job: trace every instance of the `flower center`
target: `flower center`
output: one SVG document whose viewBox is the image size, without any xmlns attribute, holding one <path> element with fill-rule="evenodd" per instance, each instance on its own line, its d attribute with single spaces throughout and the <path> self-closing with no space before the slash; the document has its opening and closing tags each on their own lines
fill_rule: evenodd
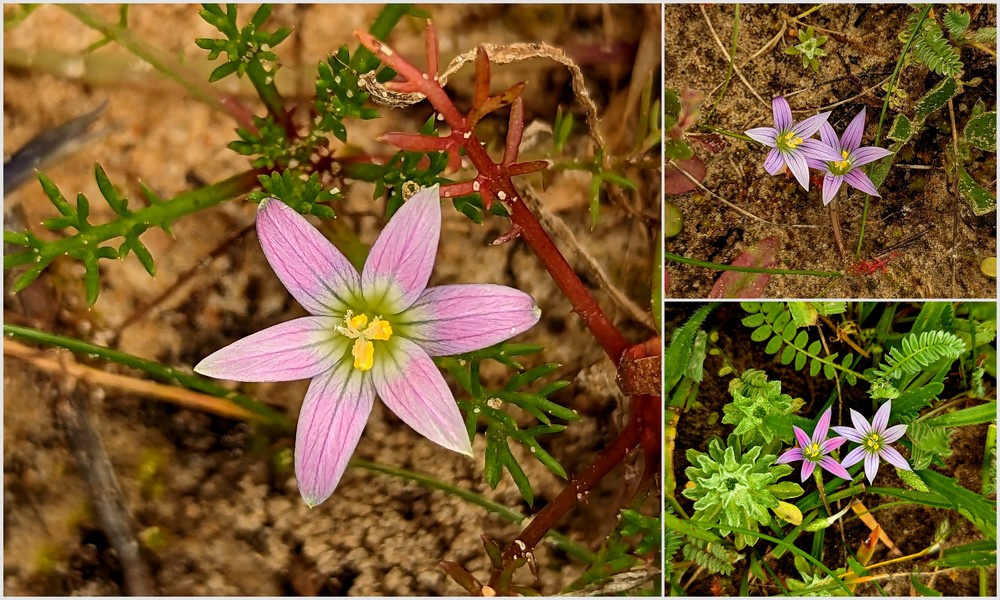
<svg viewBox="0 0 1000 600">
<path fill-rule="evenodd" d="M 845 174 L 851 170 L 852 164 L 848 157 L 850 153 L 846 150 L 842 150 L 841 155 L 843 160 L 831 162 L 828 163 L 829 170 L 835 175 L 841 175 Z"/>
<path fill-rule="evenodd" d="M 793 150 L 803 143 L 803 139 L 796 135 L 794 131 L 790 130 L 778 136 L 777 141 L 778 149 L 789 150 L 787 151 Z"/>
<path fill-rule="evenodd" d="M 882 441 L 877 433 L 872 433 L 866 440 L 864 445 L 868 451 L 875 453 L 879 452 L 879 451 L 882 446 Z"/>
<path fill-rule="evenodd" d="M 359 370 L 364 371 L 371 369 L 374 362 L 374 347 L 373 340 L 384 341 L 388 340 L 392 334 L 391 324 L 377 316 L 369 322 L 367 314 L 354 315 L 349 309 L 344 316 L 344 325 L 336 327 L 336 331 L 349 338 L 355 340 L 352 350 L 352 354 L 354 358 L 354 367 Z"/>
<path fill-rule="evenodd" d="M 820 445 L 817 443 L 813 443 L 803 448 L 803 454 L 808 460 L 815 461 L 822 457 L 822 453 Z"/>
</svg>

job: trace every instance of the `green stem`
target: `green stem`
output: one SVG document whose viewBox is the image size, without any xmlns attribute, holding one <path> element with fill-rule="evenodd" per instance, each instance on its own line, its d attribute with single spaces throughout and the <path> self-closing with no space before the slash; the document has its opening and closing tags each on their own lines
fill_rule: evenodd
<svg viewBox="0 0 1000 600">
<path fill-rule="evenodd" d="M 718 270 L 726 270 L 744 272 L 761 273 L 779 275 L 802 275 L 834 278 L 843 276 L 843 273 L 822 271 L 802 270 L 773 269 L 753 267 L 744 267 L 717 263 L 692 259 L 668 252 L 663 252 L 664 259 L 684 264 Z"/>
<path fill-rule="evenodd" d="M 246 74 L 268 111 L 285 130 L 289 137 L 295 136 L 295 129 L 280 93 L 275 85 L 273 73 L 269 72 L 263 65 L 260 60 L 254 59 L 247 63 Z"/>
<path fill-rule="evenodd" d="M 114 41 L 149 64 L 160 73 L 179 84 L 194 98 L 216 109 L 225 111 L 244 127 L 253 127 L 250 111 L 228 96 L 221 94 L 212 86 L 206 82 L 202 82 L 193 76 L 178 62 L 166 56 L 163 52 L 134 35 L 126 28 L 118 24 L 103 20 L 90 7 L 76 4 L 58 4 L 58 6 L 86 25 L 96 30 L 109 39 Z"/>
<path fill-rule="evenodd" d="M 748 136 L 720 128 L 705 124 L 699 124 L 697 128 L 706 130 L 739 140 L 750 142 L 754 142 L 754 140 Z"/>
<path fill-rule="evenodd" d="M 352 457 L 350 462 L 351 466 L 385 474 L 405 480 L 412 481 L 427 488 L 439 490 L 478 506 L 507 520 L 519 524 L 525 520 L 526 516 L 501 504 L 488 499 L 476 493 L 422 474 L 399 468 Z M 591 563 L 596 559 L 596 555 L 571 540 L 567 537 L 557 532 L 549 531 L 546 536 L 552 540 L 554 544 L 570 555 L 584 563 Z"/>
<path fill-rule="evenodd" d="M 912 35 L 907 41 L 899 58 L 889 82 L 888 89 L 879 118 L 874 146 L 878 147 L 880 143 L 883 124 L 897 79 L 901 71 L 903 63 L 916 36 Z M 859 237 L 855 253 L 855 260 L 859 259 L 861 255 L 866 225 L 870 196 L 865 194 Z M 928 4 L 922 9 L 913 32 L 919 31 L 932 6 Z M 874 164 L 864 167 L 866 175 L 870 177 Z"/>
<path fill-rule="evenodd" d="M 171 384 L 178 384 L 193 390 L 221 398 L 262 417 L 265 422 L 285 431 L 291 431 L 294 427 L 285 415 L 247 396 L 210 382 L 197 375 L 191 374 L 165 366 L 157 362 L 141 358 L 130 354 L 77 339 L 54 334 L 31 328 L 10 324 L 3 324 L 4 335 L 9 337 L 47 346 L 61 347 L 82 355 L 100 358 L 142 371 L 156 379 Z"/>
<path fill-rule="evenodd" d="M 72 254 L 86 247 L 96 248 L 107 240 L 124 236 L 138 227 L 145 228 L 167 225 L 182 217 L 208 208 L 252 190 L 258 183 L 258 171 L 253 170 L 241 173 L 217 183 L 179 195 L 169 201 L 154 203 L 140 210 L 121 215 L 115 220 L 23 252 L 4 256 L 6 269 L 21 254 L 28 253 L 35 254 L 34 262 L 43 268 L 57 257 Z M 21 285 L 14 285 L 14 292 L 22 289 L 31 281 L 26 281 Z"/>
</svg>

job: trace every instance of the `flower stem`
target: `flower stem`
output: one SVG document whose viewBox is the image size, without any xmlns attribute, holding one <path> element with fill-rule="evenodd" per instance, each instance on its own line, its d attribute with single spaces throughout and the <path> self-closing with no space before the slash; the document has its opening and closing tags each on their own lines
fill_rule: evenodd
<svg viewBox="0 0 1000 600">
<path fill-rule="evenodd" d="M 771 269 L 767 268 L 749 267 L 743 267 L 693 259 L 668 252 L 664 252 L 663 255 L 665 259 L 684 264 L 718 270 L 725 270 L 782 275 L 800 275 L 835 278 L 843 276 L 843 273 L 835 272 L 804 270 Z"/>
<path fill-rule="evenodd" d="M 268 72 L 259 59 L 253 59 L 247 65 L 246 74 L 269 112 L 274 118 L 276 122 L 284 128 L 288 137 L 292 139 L 295 135 L 295 129 L 280 93 L 274 83 L 273 73 Z"/>
<path fill-rule="evenodd" d="M 638 444 L 641 433 L 641 420 L 631 419 L 611 445 L 598 454 L 596 460 L 571 481 L 554 499 L 535 515 L 531 522 L 505 550 L 503 557 L 506 562 L 513 561 L 523 556 L 537 545 L 547 531 L 607 474 L 623 460 Z"/>
<path fill-rule="evenodd" d="M 94 29 L 146 62 L 165 76 L 179 84 L 194 98 L 212 107 L 226 112 L 243 127 L 253 129 L 252 112 L 235 98 L 227 94 L 221 94 L 212 86 L 195 78 L 182 65 L 159 50 L 136 36 L 125 27 L 101 19 L 90 7 L 74 4 L 59 4 L 58 6 L 89 27 Z"/>
<path fill-rule="evenodd" d="M 889 92 L 885 96 L 876 132 L 875 147 L 879 146 L 881 138 L 882 128 L 896 82 L 903 66 L 904 60 L 917 35 L 912 35 L 907 41 L 900 55 L 888 85 Z M 855 261 L 861 257 L 870 197 L 865 193 L 863 209 L 858 241 L 855 253 Z M 923 23 L 932 7 L 932 4 L 926 4 L 918 17 L 913 32 L 920 31 Z M 866 174 L 870 176 L 874 164 L 864 167 Z"/>
<path fill-rule="evenodd" d="M 833 236 L 837 246 L 838 252 L 841 258 L 844 258 L 846 254 L 841 227 L 839 204 L 838 200 L 840 194 L 839 190 L 828 206 L 829 213 L 833 232 Z"/>
<path fill-rule="evenodd" d="M 84 341 L 13 324 L 3 324 L 4 336 L 49 346 L 56 346 L 87 356 L 100 358 L 142 371 L 158 380 L 182 386 L 221 398 L 262 417 L 264 421 L 285 431 L 292 431 L 292 425 L 285 415 L 247 396 L 207 381 L 199 376 L 174 369 L 157 362 L 148 360 L 123 352 Z"/>
</svg>

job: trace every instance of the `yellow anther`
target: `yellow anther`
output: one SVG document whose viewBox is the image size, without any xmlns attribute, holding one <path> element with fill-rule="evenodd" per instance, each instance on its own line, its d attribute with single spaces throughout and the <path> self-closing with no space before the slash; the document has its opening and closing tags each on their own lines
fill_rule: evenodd
<svg viewBox="0 0 1000 600">
<path fill-rule="evenodd" d="M 355 342 L 352 351 L 354 358 L 354 368 L 364 371 L 371 369 L 374 362 L 374 346 L 372 342 L 362 338 L 358 338 Z"/>
<path fill-rule="evenodd" d="M 392 336 L 392 328 L 390 324 L 379 317 L 372 319 L 370 323 L 367 314 L 354 315 L 350 310 L 344 316 L 344 325 L 336 326 L 336 331 L 348 338 L 355 340 L 352 349 L 355 368 L 364 371 L 372 368 L 374 361 L 374 349 L 373 340 L 386 341 Z"/>
<path fill-rule="evenodd" d="M 371 339 L 384 341 L 389 339 L 392 334 L 392 329 L 390 324 L 386 321 L 376 318 L 366 332 L 370 334 Z"/>
<path fill-rule="evenodd" d="M 842 150 L 841 157 L 846 160 L 848 158 L 849 154 L 850 153 L 846 150 Z"/>
<path fill-rule="evenodd" d="M 792 150 L 796 148 L 803 143 L 803 139 L 796 135 L 794 131 L 789 131 L 781 136 L 781 140 L 783 144 L 787 149 Z"/>
</svg>

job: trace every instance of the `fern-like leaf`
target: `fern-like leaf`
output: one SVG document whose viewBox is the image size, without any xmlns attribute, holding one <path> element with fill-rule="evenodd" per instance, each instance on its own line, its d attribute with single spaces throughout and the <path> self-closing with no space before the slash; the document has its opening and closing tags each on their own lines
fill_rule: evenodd
<svg viewBox="0 0 1000 600">
<path fill-rule="evenodd" d="M 926 20 L 918 38 L 914 41 L 913 50 L 915 56 L 933 72 L 940 75 L 957 78 L 961 77 L 964 70 L 964 66 L 958 53 L 946 38 L 940 26 L 934 20 Z"/>
<path fill-rule="evenodd" d="M 917 373 L 925 367 L 941 359 L 949 358 L 953 360 L 966 351 L 965 343 L 955 335 L 944 331 L 926 331 L 917 335 L 911 334 L 904 337 L 899 347 L 895 347 L 885 356 L 881 365 L 874 373 L 878 376 L 887 379 L 894 379 L 906 375 L 912 375 Z"/>
<path fill-rule="evenodd" d="M 957 41 L 961 40 L 963 34 L 968 27 L 971 21 L 971 15 L 968 13 L 950 9 L 943 15 L 943 21 L 952 39 Z"/>
<path fill-rule="evenodd" d="M 718 543 L 713 543 L 703 540 L 689 537 L 683 548 L 683 554 L 686 560 L 690 560 L 714 573 L 725 575 L 732 573 L 737 562 L 744 556 L 731 548 Z"/>
</svg>

